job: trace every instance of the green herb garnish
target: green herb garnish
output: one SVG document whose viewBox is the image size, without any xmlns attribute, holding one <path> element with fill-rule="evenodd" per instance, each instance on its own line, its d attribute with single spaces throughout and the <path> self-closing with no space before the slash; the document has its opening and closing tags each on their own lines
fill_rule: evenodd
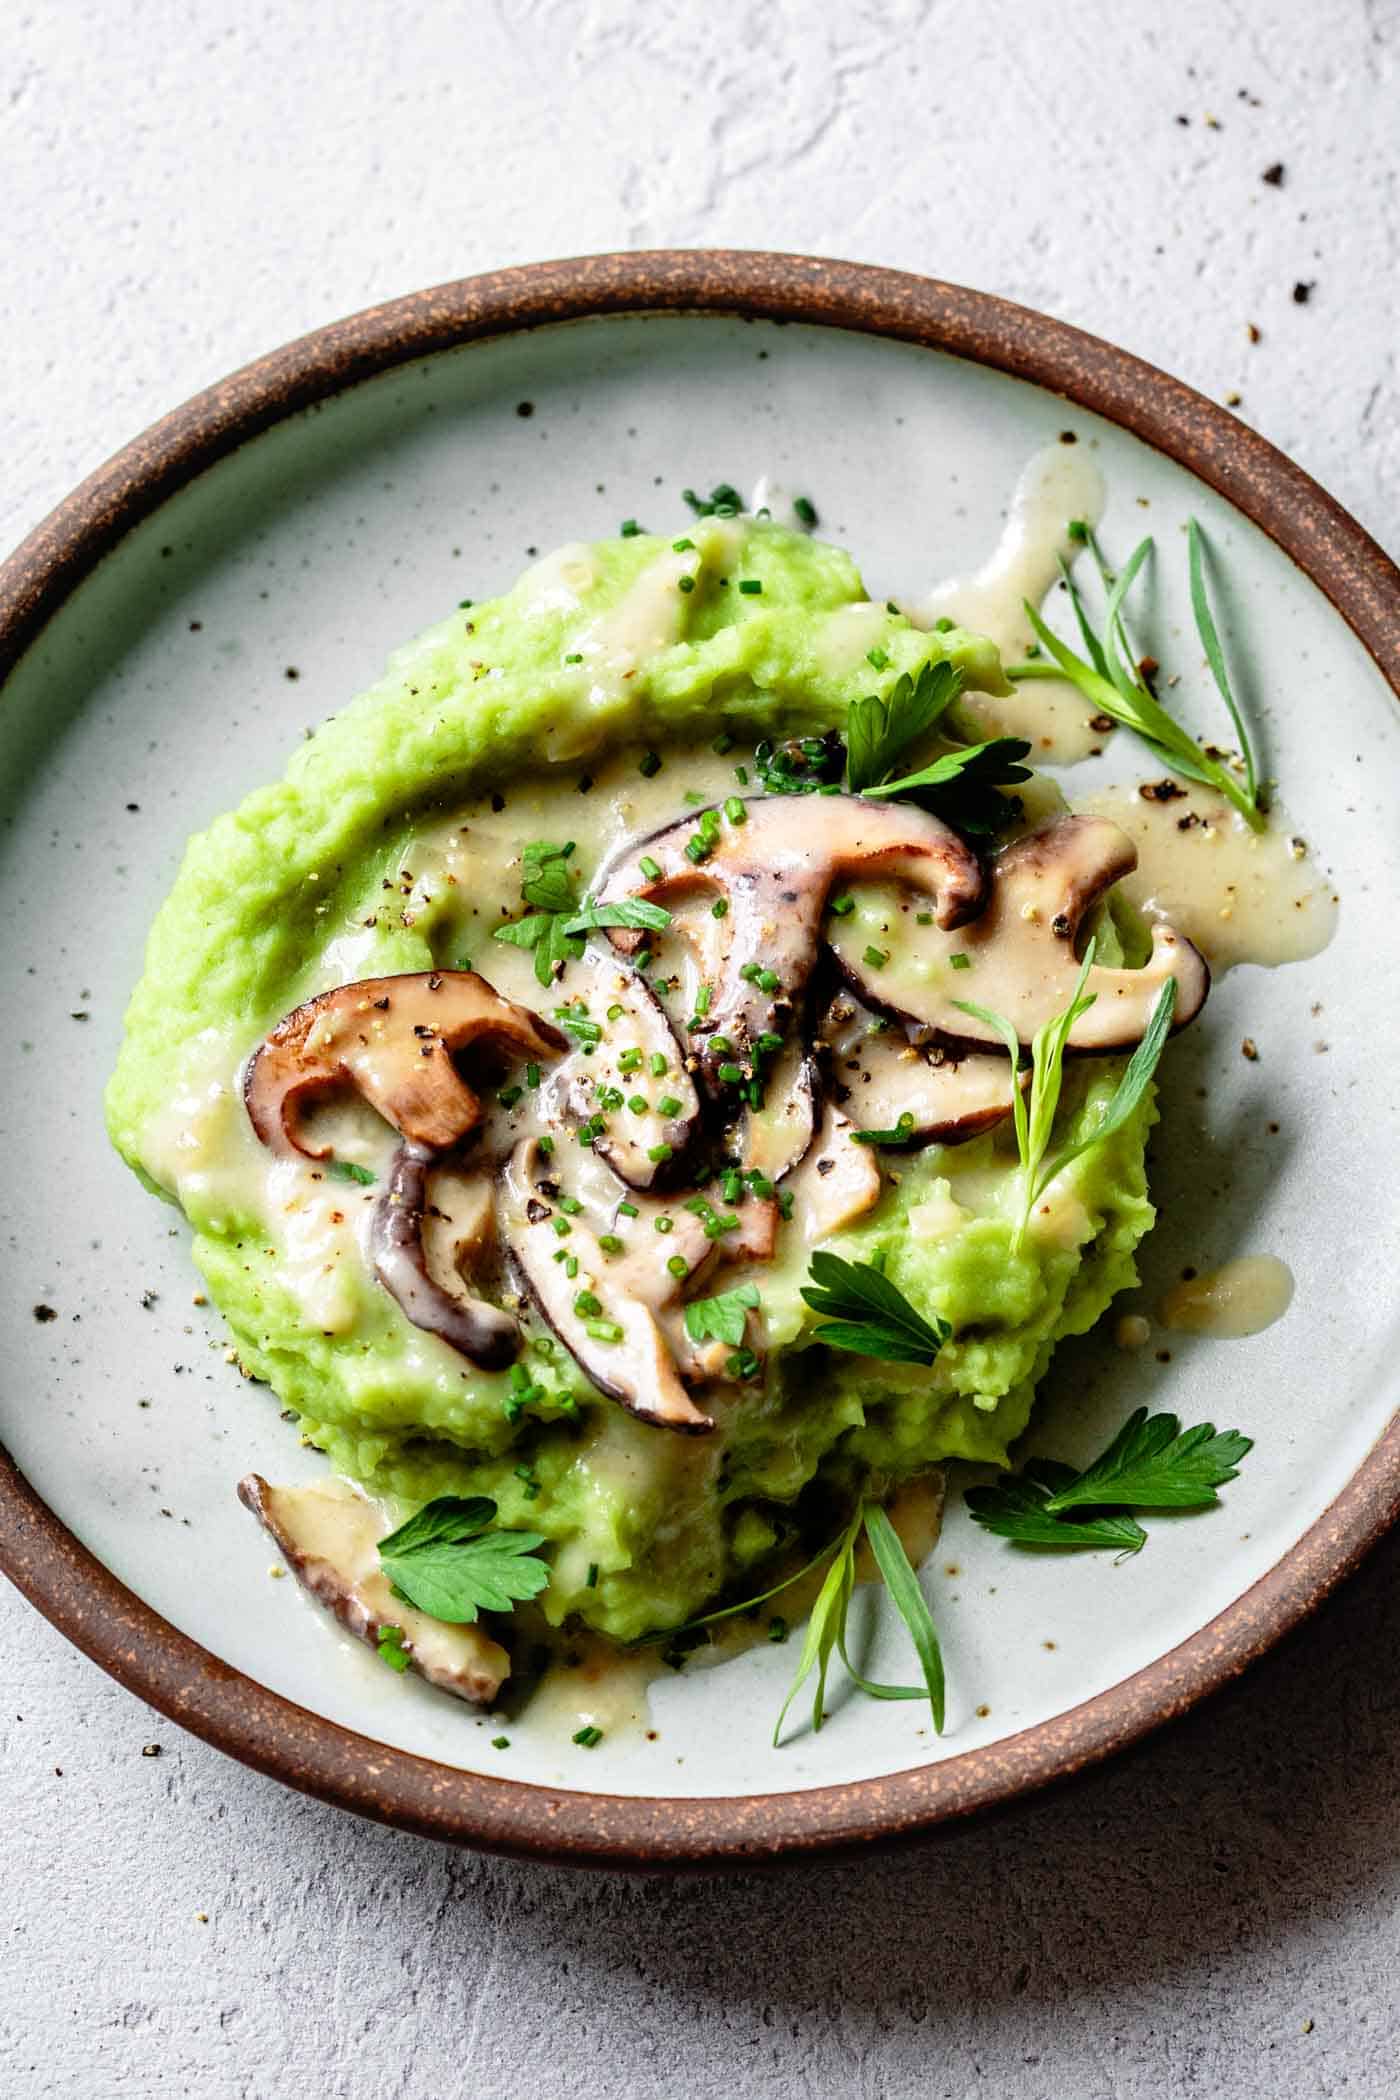
<svg viewBox="0 0 1400 2100">
<path fill-rule="evenodd" d="M 1133 730 L 1147 743 L 1158 760 L 1175 774 L 1216 788 L 1256 831 L 1262 829 L 1265 819 L 1259 804 L 1259 780 L 1247 731 L 1231 688 L 1206 589 L 1202 534 L 1194 518 L 1188 524 L 1188 553 L 1192 607 L 1204 652 L 1239 741 L 1245 776 L 1243 785 L 1231 769 L 1212 756 L 1171 716 L 1151 691 L 1129 641 L 1122 611 L 1128 594 L 1155 544 L 1150 537 L 1141 540 L 1116 578 L 1108 568 L 1092 528 L 1083 525 L 1071 535 L 1090 547 L 1107 591 L 1102 634 L 1096 633 L 1070 570 L 1060 564 L 1087 656 L 1080 656 L 1054 634 L 1027 600 L 1022 603 L 1035 635 L 1054 662 L 1035 661 L 1009 667 L 1007 675 L 1016 680 L 1062 676 L 1072 681 L 1096 709 Z"/>
<path fill-rule="evenodd" d="M 329 1162 L 325 1171 L 333 1178 L 365 1186 L 374 1184 L 377 1177 L 370 1169 L 353 1162 L 337 1159 Z"/>
<path fill-rule="evenodd" d="M 865 792 L 872 797 L 900 797 L 915 800 L 935 813 L 944 815 L 966 831 L 994 831 L 1001 828 L 1020 805 L 994 792 L 1000 787 L 1014 785 L 1031 778 L 1030 771 L 1022 762 L 1032 748 L 1025 739 L 998 738 L 949 751 L 924 768 L 903 777 L 869 787 Z"/>
<path fill-rule="evenodd" d="M 509 1612 L 515 1603 L 535 1597 L 549 1584 L 549 1569 L 534 1553 L 545 1540 L 535 1533 L 488 1529 L 497 1514 L 497 1505 L 488 1498 L 443 1496 L 428 1503 L 378 1544 L 379 1558 L 395 1593 L 432 1617 L 451 1623 L 473 1623 L 480 1611 Z"/>
<path fill-rule="evenodd" d="M 403 1644 L 403 1629 L 396 1625 L 385 1624 L 380 1626 L 376 1641 L 376 1650 L 381 1661 L 396 1671 L 401 1673 L 407 1670 L 410 1664 L 410 1656 Z"/>
<path fill-rule="evenodd" d="M 815 1669 L 817 1679 L 812 1712 L 813 1733 L 819 1732 L 824 1720 L 823 1703 L 832 1654 L 839 1654 L 854 1682 L 869 1695 L 883 1700 L 929 1700 L 935 1731 L 941 1734 L 944 1722 L 944 1674 L 936 1631 L 914 1571 L 887 1514 L 876 1504 L 861 1505 L 837 1542 L 836 1553 L 810 1615 L 794 1679 L 779 1716 L 773 1739 L 778 1746 L 787 1712 Z M 855 1584 L 855 1552 L 862 1525 L 890 1595 L 913 1638 L 925 1681 L 919 1687 L 889 1685 L 865 1679 L 850 1660 L 846 1640 L 847 1618 Z"/>
<path fill-rule="evenodd" d="M 805 1304 L 822 1316 L 823 1324 L 814 1331 L 817 1340 L 840 1349 L 889 1361 L 931 1366 L 953 1329 L 939 1317 L 927 1320 L 872 1262 L 852 1262 L 820 1250 L 811 1258 L 809 1283 L 800 1290 Z"/>
<path fill-rule="evenodd" d="M 1029 1103 L 1018 1083 L 1013 1085 L 1013 1116 L 1022 1176 L 1023 1209 L 1013 1237 L 1012 1252 L 1019 1251 L 1033 1209 L 1053 1181 L 1071 1162 L 1115 1133 L 1133 1113 L 1152 1078 L 1171 1027 L 1176 995 L 1175 977 L 1164 983 L 1143 1036 L 1127 1063 L 1114 1094 L 1095 1129 L 1045 1164 L 1062 1089 L 1064 1056 L 1073 1025 L 1097 1000 L 1084 989 L 1095 959 L 1097 940 L 1089 939 L 1074 990 L 1066 1009 L 1041 1026 L 1033 1040 Z M 954 1001 L 957 1008 L 995 1030 L 1011 1054 L 1013 1074 L 1020 1064 L 1021 1046 L 1015 1027 L 1004 1017 L 971 1001 Z"/>
<path fill-rule="evenodd" d="M 1129 1510 L 1186 1509 L 1217 1505 L 1219 1487 L 1234 1479 L 1253 1442 L 1236 1430 L 1218 1431 L 1208 1422 L 1183 1431 L 1178 1417 L 1167 1413 L 1152 1415 L 1139 1407 L 1100 1457 L 1082 1471 L 1049 1459 L 1028 1460 L 1020 1475 L 966 1493 L 968 1510 L 982 1527 L 1018 1543 L 1073 1548 L 1100 1547 L 1134 1554 L 1148 1536 Z"/>
<path fill-rule="evenodd" d="M 902 1146 L 907 1144 L 914 1129 L 915 1119 L 911 1112 L 905 1111 L 898 1118 L 895 1127 L 883 1130 L 873 1129 L 856 1130 L 851 1133 L 852 1142 L 869 1146 Z"/>
<path fill-rule="evenodd" d="M 844 731 L 847 750 L 847 784 L 852 793 L 862 793 L 887 780 L 903 748 L 927 733 L 958 697 L 964 681 L 960 668 L 946 661 L 926 662 L 914 677 L 901 673 L 885 700 L 873 695 L 853 702 L 847 713 Z"/>
<path fill-rule="evenodd" d="M 761 1303 L 759 1289 L 754 1284 L 743 1284 L 708 1298 L 693 1300 L 684 1307 L 684 1324 L 689 1338 L 698 1344 L 714 1338 L 736 1349 L 744 1338 L 747 1312 Z"/>
</svg>

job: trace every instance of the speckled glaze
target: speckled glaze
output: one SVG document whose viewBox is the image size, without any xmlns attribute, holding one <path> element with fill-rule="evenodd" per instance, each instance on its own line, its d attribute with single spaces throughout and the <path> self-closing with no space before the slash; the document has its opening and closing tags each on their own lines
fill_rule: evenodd
<svg viewBox="0 0 1400 2100">
<path fill-rule="evenodd" d="M 368 1739 L 277 1696 L 176 1630 L 83 1547 L 0 1453 L 0 1567 L 79 1647 L 164 1713 L 251 1765 L 329 1800 L 429 1836 L 583 1863 L 652 1867 L 762 1860 L 903 1839 L 1068 1777 L 1135 1741 L 1230 1679 L 1320 1603 L 1400 1512 L 1400 1428 L 1393 1421 L 1335 1500 L 1278 1563 L 1191 1638 L 1103 1693 L 1035 1726 L 936 1763 L 845 1784 L 739 1796 L 638 1796 L 546 1788 L 469 1773 Z M 1394 690 L 1400 693 L 1400 573 L 1316 484 L 1228 414 L 1142 363 L 1058 323 L 958 287 L 856 266 L 781 255 L 668 253 L 597 257 L 472 279 L 373 309 L 272 354 L 168 416 L 82 485 L 0 570 L 0 676 L 8 672 L 104 554 L 199 473 L 260 432 L 377 374 L 465 343 L 598 315 L 679 311 L 815 324 L 923 345 L 1035 384 L 1115 423 L 1182 464 L 1268 534 L 1331 600 Z"/>
</svg>

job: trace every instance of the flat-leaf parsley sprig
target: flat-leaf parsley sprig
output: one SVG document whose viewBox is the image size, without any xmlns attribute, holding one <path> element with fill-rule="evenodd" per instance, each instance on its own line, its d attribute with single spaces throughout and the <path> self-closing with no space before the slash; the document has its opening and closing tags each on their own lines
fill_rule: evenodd
<svg viewBox="0 0 1400 2100">
<path fill-rule="evenodd" d="M 1047 1156 L 1063 1085 L 1064 1057 L 1074 1022 L 1097 1001 L 1085 988 L 1096 954 L 1096 939 L 1089 939 L 1074 990 L 1067 1007 L 1037 1030 L 1032 1047 L 1032 1073 L 1028 1103 L 1019 1086 L 1013 1087 L 1013 1114 L 1022 1180 L 1022 1209 L 1011 1246 L 1018 1252 L 1032 1213 L 1050 1185 L 1075 1159 L 1106 1140 L 1127 1121 L 1146 1092 L 1170 1031 L 1175 1007 L 1176 979 L 1171 978 L 1163 985 L 1142 1038 L 1124 1070 L 1114 1094 L 1094 1128 L 1047 1163 Z M 1020 1066 L 1021 1046 L 1015 1027 L 1004 1016 L 970 1001 L 956 1001 L 958 1008 L 996 1031 L 1008 1049 L 1014 1069 Z"/>
<path fill-rule="evenodd" d="M 879 1359 L 926 1366 L 932 1364 L 953 1330 L 941 1317 L 925 1318 L 873 1263 L 850 1261 L 821 1250 L 811 1255 L 810 1282 L 800 1290 L 804 1302 L 823 1319 L 814 1331 L 815 1339 L 831 1347 Z"/>
<path fill-rule="evenodd" d="M 1123 614 L 1126 598 L 1155 545 L 1150 537 L 1141 540 L 1116 578 L 1107 566 L 1092 528 L 1076 521 L 1070 535 L 1091 549 L 1107 591 L 1102 631 L 1096 632 L 1072 573 L 1060 564 L 1087 656 L 1080 656 L 1051 631 L 1029 600 L 1022 603 L 1037 640 L 1052 661 L 1032 661 L 1008 667 L 1007 675 L 1015 681 L 1062 676 L 1074 683 L 1095 708 L 1137 733 L 1173 773 L 1215 787 L 1256 831 L 1264 827 L 1258 772 L 1248 732 L 1230 683 L 1206 585 L 1203 535 L 1195 518 L 1188 523 L 1188 561 L 1192 608 L 1206 660 L 1234 727 L 1244 770 L 1244 781 L 1204 747 L 1165 709 L 1150 688 L 1129 641 Z"/>
<path fill-rule="evenodd" d="M 534 1555 L 545 1539 L 536 1533 L 491 1529 L 498 1505 L 488 1498 L 443 1496 L 432 1500 L 377 1545 L 381 1564 L 395 1594 L 432 1617 L 449 1623 L 473 1623 L 480 1611 L 509 1612 L 516 1602 L 532 1599 L 549 1584 L 549 1567 Z"/>
<path fill-rule="evenodd" d="M 1018 1475 L 965 1493 L 968 1511 L 983 1528 L 1017 1543 L 1065 1548 L 1104 1548 L 1135 1554 L 1148 1535 L 1129 1510 L 1197 1509 L 1218 1504 L 1218 1489 L 1235 1478 L 1253 1440 L 1236 1430 L 1219 1431 L 1208 1421 L 1183 1431 L 1178 1416 L 1137 1409 L 1100 1457 L 1082 1471 L 1048 1459 L 1029 1460 Z"/>
<path fill-rule="evenodd" d="M 916 675 L 900 674 L 885 699 L 872 695 L 854 701 L 848 710 L 844 726 L 847 755 L 847 782 L 850 793 L 864 793 L 887 781 L 902 751 L 925 734 L 943 717 L 962 691 L 963 675 L 959 667 L 945 660 L 923 664 Z"/>
<path fill-rule="evenodd" d="M 560 846 L 546 840 L 527 843 L 523 853 L 522 897 L 533 909 L 520 919 L 507 922 L 494 930 L 493 939 L 533 951 L 535 977 L 542 986 L 550 986 L 562 973 L 568 962 L 581 958 L 587 932 L 612 926 L 662 932 L 671 924 L 671 913 L 646 899 L 624 899 L 601 907 L 586 896 L 580 899 L 569 863 L 576 847 L 572 840 Z"/>
</svg>

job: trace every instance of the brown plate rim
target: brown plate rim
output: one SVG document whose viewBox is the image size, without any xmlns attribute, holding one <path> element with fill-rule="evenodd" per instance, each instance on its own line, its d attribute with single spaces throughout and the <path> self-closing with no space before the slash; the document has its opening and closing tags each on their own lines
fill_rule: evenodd
<svg viewBox="0 0 1400 2100">
<path fill-rule="evenodd" d="M 631 1797 L 554 1789 L 469 1773 L 375 1742 L 293 1704 L 218 1660 L 134 1595 L 67 1530 L 0 1448 L 0 1569 L 81 1650 L 159 1711 L 247 1765 L 330 1802 L 425 1836 L 562 1862 L 638 1868 L 747 1864 L 897 1841 L 1011 1802 L 1122 1751 L 1235 1677 L 1321 1604 L 1400 1515 L 1400 1420 L 1393 1420 L 1336 1500 L 1278 1563 L 1196 1635 L 1101 1695 L 1001 1742 L 894 1775 L 799 1791 L 720 1797 Z M 868 265 L 757 251 L 675 251 L 596 255 L 502 270 L 414 293 L 326 326 L 256 361 L 168 414 L 80 484 L 0 567 L 0 679 L 106 552 L 197 474 L 269 427 L 382 371 L 468 342 L 611 314 L 685 312 L 823 325 L 917 343 L 1021 378 L 1112 421 L 1186 467 L 1260 527 L 1321 588 L 1400 696 L 1400 572 L 1364 530 L 1302 470 L 1227 411 L 1132 355 L 1059 321 L 968 288 Z"/>
</svg>

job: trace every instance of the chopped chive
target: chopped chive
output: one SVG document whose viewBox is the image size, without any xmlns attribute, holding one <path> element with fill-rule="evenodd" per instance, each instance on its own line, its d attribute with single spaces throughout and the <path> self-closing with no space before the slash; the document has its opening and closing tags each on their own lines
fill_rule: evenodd
<svg viewBox="0 0 1400 2100">
<path fill-rule="evenodd" d="M 659 754 L 652 750 L 647 750 L 639 762 L 639 770 L 644 777 L 650 778 L 655 776 L 662 768 L 662 760 Z"/>
<path fill-rule="evenodd" d="M 374 1183 L 377 1177 L 371 1170 L 356 1163 L 342 1160 L 332 1160 L 327 1170 L 332 1178 L 366 1186 Z"/>
<path fill-rule="evenodd" d="M 740 764 L 735 766 L 734 770 L 737 781 L 742 786 L 749 785 L 749 774 L 746 766 Z"/>
<path fill-rule="evenodd" d="M 616 1344 L 624 1338 L 624 1328 L 617 1322 L 593 1316 L 582 1323 L 586 1332 L 592 1339 L 609 1344 Z"/>
<path fill-rule="evenodd" d="M 745 803 L 739 797 L 728 797 L 724 804 L 724 814 L 731 823 L 736 825 L 744 823 L 747 817 L 747 811 Z"/>
<path fill-rule="evenodd" d="M 706 1237 L 712 1239 L 738 1228 L 740 1221 L 736 1213 L 713 1214 L 704 1221 L 704 1232 Z"/>
<path fill-rule="evenodd" d="M 674 1278 L 685 1278 L 689 1273 L 689 1264 L 685 1258 L 677 1254 L 668 1258 L 666 1265 L 668 1271 Z"/>
<path fill-rule="evenodd" d="M 656 1104 L 657 1112 L 666 1117 L 672 1117 L 679 1113 L 681 1106 L 681 1102 L 677 1097 L 668 1094 L 661 1097 Z"/>
<path fill-rule="evenodd" d="M 652 882 L 660 880 L 662 872 L 659 863 L 652 857 L 644 854 L 639 861 L 641 872 Z"/>
<path fill-rule="evenodd" d="M 681 575 L 678 580 L 678 586 L 681 592 L 689 594 L 695 590 L 695 578 L 691 575 Z"/>
<path fill-rule="evenodd" d="M 602 1313 L 601 1301 L 589 1290 L 585 1289 L 576 1294 L 573 1310 L 578 1317 L 596 1316 Z"/>
<path fill-rule="evenodd" d="M 573 652 L 565 655 L 563 660 L 565 664 L 572 665 L 582 663 L 584 660 L 582 652 Z"/>
<path fill-rule="evenodd" d="M 951 617 L 943 616 L 934 621 L 934 631 L 941 633 L 955 631 L 956 623 Z"/>
<path fill-rule="evenodd" d="M 667 1060 L 663 1053 L 653 1052 L 649 1059 L 649 1069 L 652 1076 L 657 1077 L 664 1077 L 668 1069 Z"/>
<path fill-rule="evenodd" d="M 758 988 L 769 994 L 776 993 L 780 988 L 781 981 L 777 974 L 767 968 L 759 970 L 754 980 Z"/>
<path fill-rule="evenodd" d="M 664 1143 L 648 1148 L 647 1157 L 649 1161 L 655 1164 L 662 1164 L 671 1160 L 674 1156 L 674 1149 L 671 1145 Z"/>
<path fill-rule="evenodd" d="M 738 1084 L 744 1077 L 742 1069 L 737 1063 L 725 1062 L 718 1066 L 717 1077 L 722 1084 Z"/>
<path fill-rule="evenodd" d="M 711 916 L 719 921 L 728 916 L 729 906 L 727 899 L 720 897 L 713 902 L 711 908 Z"/>
<path fill-rule="evenodd" d="M 572 1738 L 574 1744 L 591 1749 L 603 1740 L 603 1731 L 599 1727 L 590 1724 L 575 1732 Z"/>
<path fill-rule="evenodd" d="M 828 908 L 833 915 L 839 917 L 849 916 L 855 909 L 855 898 L 848 894 L 844 894 L 829 901 Z"/>
<path fill-rule="evenodd" d="M 597 1587 L 599 1572 L 599 1563 L 589 1563 L 585 1586 L 591 1589 Z"/>
<path fill-rule="evenodd" d="M 620 1053 L 617 1062 L 618 1071 L 621 1076 L 628 1076 L 640 1069 L 643 1061 L 642 1051 L 635 1047 L 629 1047 Z"/>
<path fill-rule="evenodd" d="M 572 1228 L 566 1219 L 558 1218 L 553 1221 L 553 1230 L 558 1237 L 566 1237 L 571 1233 Z"/>
<path fill-rule="evenodd" d="M 564 1194 L 557 1199 L 559 1208 L 565 1215 L 572 1216 L 578 1215 L 583 1209 L 582 1201 L 568 1194 Z"/>
<path fill-rule="evenodd" d="M 867 652 L 867 661 L 877 670 L 884 670 L 888 665 L 889 659 L 885 650 L 876 645 Z"/>
<path fill-rule="evenodd" d="M 640 1214 L 637 1206 L 625 1200 L 618 1203 L 617 1208 L 618 1215 L 634 1218 Z"/>
<path fill-rule="evenodd" d="M 773 1196 L 775 1186 L 771 1179 L 758 1170 L 749 1170 L 747 1178 L 753 1194 L 764 1201 Z"/>
<path fill-rule="evenodd" d="M 950 966 L 956 970 L 967 970 L 971 968 L 971 960 L 965 953 L 959 952 L 953 954 L 950 958 Z"/>
<path fill-rule="evenodd" d="M 634 1094 L 628 1097 L 627 1106 L 631 1113 L 641 1115 L 649 1112 L 650 1105 L 646 1097 L 640 1094 Z"/>
<path fill-rule="evenodd" d="M 510 1740 L 507 1736 L 501 1735 L 491 1739 L 491 1745 L 494 1749 L 503 1750 L 510 1747 Z"/>
<path fill-rule="evenodd" d="M 722 732 L 713 740 L 711 748 L 716 755 L 724 756 L 734 747 L 735 739 L 731 733 Z"/>
<path fill-rule="evenodd" d="M 498 1099 L 501 1105 L 508 1110 L 514 1107 L 523 1094 L 524 1088 L 519 1084 L 513 1084 L 499 1090 Z"/>
<path fill-rule="evenodd" d="M 785 1619 L 779 1615 L 775 1615 L 770 1618 L 768 1626 L 767 1637 L 770 1642 L 777 1644 L 785 1642 L 788 1637 L 788 1625 Z"/>
<path fill-rule="evenodd" d="M 617 1254 L 624 1251 L 624 1242 L 619 1235 L 610 1232 L 599 1235 L 598 1244 L 606 1253 Z"/>
<path fill-rule="evenodd" d="M 790 1220 L 793 1212 L 794 1202 L 793 1191 L 781 1188 L 778 1192 L 778 1201 L 781 1215 L 784 1221 Z"/>
<path fill-rule="evenodd" d="M 625 1010 L 621 1004 L 614 1003 L 606 1009 L 606 1019 L 610 1022 L 614 1022 L 623 1016 Z"/>
<path fill-rule="evenodd" d="M 637 953 L 634 959 L 635 966 L 638 971 L 646 970 L 652 960 L 650 948 L 644 945 Z"/>
<path fill-rule="evenodd" d="M 793 498 L 793 511 L 802 524 L 810 528 L 815 527 L 818 522 L 818 514 L 812 502 L 805 496 L 799 495 Z"/>
<path fill-rule="evenodd" d="M 672 542 L 672 551 L 679 553 L 695 550 L 695 543 L 692 539 L 684 537 Z"/>
<path fill-rule="evenodd" d="M 759 579 L 745 578 L 739 581 L 738 587 L 741 594 L 750 595 L 760 595 L 763 588 L 762 583 Z"/>
<path fill-rule="evenodd" d="M 725 1200 L 731 1203 L 740 1201 L 743 1191 L 743 1177 L 737 1168 L 728 1168 L 723 1174 L 721 1180 L 722 1193 Z"/>
<path fill-rule="evenodd" d="M 537 1063 L 531 1062 L 526 1065 L 526 1084 L 531 1089 L 537 1089 L 541 1081 L 541 1068 Z"/>
<path fill-rule="evenodd" d="M 752 961 L 741 966 L 739 973 L 740 977 L 745 981 L 753 983 L 758 979 L 760 966 Z"/>
<path fill-rule="evenodd" d="M 564 1264 L 565 1273 L 568 1280 L 573 1280 L 577 1277 L 579 1266 L 578 1258 L 571 1253 L 565 1255 Z"/>
<path fill-rule="evenodd" d="M 728 1036 L 717 1033 L 710 1038 L 710 1046 L 712 1050 L 719 1054 L 729 1053 L 732 1049 L 732 1042 Z"/>
<path fill-rule="evenodd" d="M 783 1038 L 778 1034 L 771 1031 L 765 1031 L 758 1036 L 755 1047 L 760 1054 L 770 1054 L 782 1048 Z"/>
<path fill-rule="evenodd" d="M 702 1018 L 708 1015 L 712 1000 L 712 987 L 706 983 L 699 986 L 697 990 L 694 1005 L 695 1013 Z"/>
<path fill-rule="evenodd" d="M 668 1215 L 662 1215 L 654 1220 L 654 1230 L 659 1234 L 668 1234 L 674 1229 L 674 1220 Z"/>
<path fill-rule="evenodd" d="M 623 521 L 620 527 L 620 536 L 625 537 L 639 536 L 642 529 L 635 519 L 630 518 Z"/>
<path fill-rule="evenodd" d="M 934 923 L 933 914 L 928 912 L 921 912 L 916 914 L 916 923 L 925 926 L 930 925 Z"/>
<path fill-rule="evenodd" d="M 551 1156 L 554 1150 L 554 1139 L 547 1133 L 540 1136 L 538 1140 L 538 1148 L 542 1156 L 547 1157 Z"/>
<path fill-rule="evenodd" d="M 870 967 L 876 969 L 882 968 L 889 959 L 888 951 L 881 950 L 873 945 L 867 945 L 863 952 L 863 960 Z"/>
<path fill-rule="evenodd" d="M 698 865 L 708 858 L 712 849 L 709 841 L 702 835 L 697 833 L 688 840 L 684 849 L 686 857 L 693 865 Z"/>
</svg>

